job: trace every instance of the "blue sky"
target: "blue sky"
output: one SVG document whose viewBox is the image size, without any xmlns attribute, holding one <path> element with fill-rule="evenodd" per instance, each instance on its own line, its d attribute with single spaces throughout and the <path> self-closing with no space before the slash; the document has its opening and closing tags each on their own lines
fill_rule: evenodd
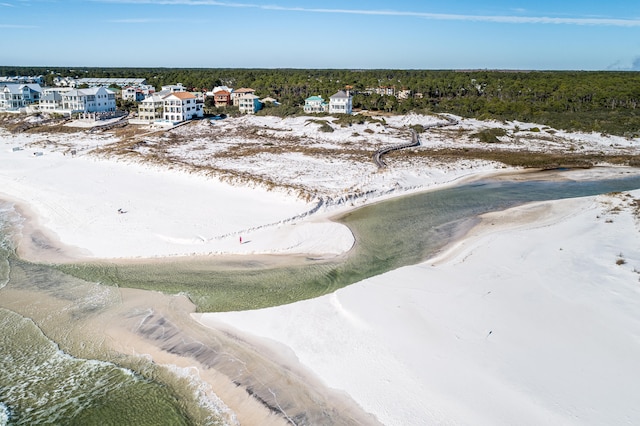
<svg viewBox="0 0 640 426">
<path fill-rule="evenodd" d="M 0 0 L 0 65 L 139 67 L 334 68 L 455 69 L 629 70 L 640 70 L 640 1 L 614 0 L 463 1 L 294 0 L 220 0 Z"/>
</svg>

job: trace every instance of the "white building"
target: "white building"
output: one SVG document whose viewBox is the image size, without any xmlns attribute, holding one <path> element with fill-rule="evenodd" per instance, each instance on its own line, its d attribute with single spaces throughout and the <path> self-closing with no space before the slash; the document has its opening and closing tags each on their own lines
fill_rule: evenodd
<svg viewBox="0 0 640 426">
<path fill-rule="evenodd" d="M 25 84 L 8 83 L 4 84 L 0 84 L 0 109 L 8 111 L 17 111 L 30 105 L 39 102 L 42 90 L 39 84 Z"/>
<path fill-rule="evenodd" d="M 329 113 L 352 114 L 352 97 L 349 92 L 340 91 L 330 97 L 329 108 Z"/>
<path fill-rule="evenodd" d="M 77 82 L 75 78 L 69 77 L 64 77 L 56 76 L 53 81 L 54 85 L 58 87 L 72 87 L 72 88 L 77 86 Z"/>
<path fill-rule="evenodd" d="M 44 85 L 44 77 L 41 75 L 37 76 L 0 76 L 0 86 L 6 83 L 29 84 L 33 84 Z"/>
<path fill-rule="evenodd" d="M 305 99 L 305 103 L 303 109 L 305 113 L 317 113 L 326 112 L 328 109 L 328 105 L 321 96 L 312 96 Z"/>
<path fill-rule="evenodd" d="M 169 85 L 161 86 L 161 91 L 164 92 L 168 92 L 172 93 L 177 92 L 186 92 L 186 88 L 180 83 L 179 83 L 175 85 Z"/>
<path fill-rule="evenodd" d="M 194 94 L 187 92 L 176 92 L 163 96 L 163 105 L 164 119 L 171 122 L 180 122 L 190 120 L 196 118 L 202 118 L 204 115 L 203 103 L 198 101 Z"/>
<path fill-rule="evenodd" d="M 240 88 L 231 92 L 231 97 L 233 104 L 233 106 L 239 107 L 240 99 L 242 97 L 246 95 L 253 95 L 255 94 L 255 90 L 250 88 Z"/>
<path fill-rule="evenodd" d="M 244 94 L 237 98 L 239 111 L 240 113 L 249 114 L 254 114 L 262 108 L 262 104 L 259 99 L 259 97 L 253 94 Z"/>
<path fill-rule="evenodd" d="M 163 98 L 170 93 L 165 92 L 160 92 L 149 95 L 138 104 L 138 120 L 144 121 L 150 123 L 156 120 L 163 119 L 164 113 L 164 102 Z"/>
<path fill-rule="evenodd" d="M 145 99 L 146 96 L 143 89 L 139 87 L 133 86 L 129 86 L 124 88 L 123 88 L 121 92 L 121 96 L 123 100 L 128 100 L 136 102 L 139 102 Z"/>
<path fill-rule="evenodd" d="M 146 80 L 143 78 L 81 78 L 75 81 L 75 87 L 79 87 L 85 85 L 89 87 L 112 86 L 126 87 L 127 86 L 137 86 L 146 85 Z"/>
<path fill-rule="evenodd" d="M 69 114 L 77 113 L 110 112 L 116 111 L 115 93 L 104 87 L 95 87 L 84 89 L 73 89 L 66 92 L 61 92 L 62 100 L 62 112 Z"/>
<path fill-rule="evenodd" d="M 41 96 L 39 104 L 39 110 L 47 112 L 55 112 L 58 110 L 62 109 L 62 96 L 60 91 L 48 91 Z"/>
</svg>

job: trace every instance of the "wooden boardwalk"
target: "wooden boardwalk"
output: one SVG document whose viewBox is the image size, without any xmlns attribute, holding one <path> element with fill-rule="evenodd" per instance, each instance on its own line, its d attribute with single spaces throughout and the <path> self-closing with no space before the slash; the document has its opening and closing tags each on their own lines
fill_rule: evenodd
<svg viewBox="0 0 640 426">
<path fill-rule="evenodd" d="M 411 141 L 406 143 L 393 145 L 392 146 L 384 147 L 378 150 L 374 153 L 373 160 L 378 168 L 382 168 L 386 167 L 386 163 L 383 161 L 382 156 L 390 152 L 402 149 L 418 146 L 420 145 L 420 143 L 417 132 L 413 129 L 410 129 L 411 135 Z M 425 126 L 424 127 L 425 130 L 432 128 L 436 128 L 450 126 L 458 124 L 458 120 L 450 117 L 444 116 L 442 117 L 448 120 L 444 123 L 438 123 Z"/>
</svg>

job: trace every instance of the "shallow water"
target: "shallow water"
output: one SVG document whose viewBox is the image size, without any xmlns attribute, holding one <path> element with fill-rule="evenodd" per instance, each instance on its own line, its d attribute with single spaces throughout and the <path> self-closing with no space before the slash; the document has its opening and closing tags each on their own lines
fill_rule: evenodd
<svg viewBox="0 0 640 426">
<path fill-rule="evenodd" d="M 208 312 L 253 309 L 285 304 L 322 295 L 369 277 L 400 267 L 421 262 L 434 255 L 473 224 L 479 214 L 503 209 L 527 202 L 575 197 L 640 188 L 640 177 L 634 177 L 604 181 L 553 181 L 535 180 L 514 182 L 510 181 L 486 180 L 441 190 L 403 197 L 357 209 L 337 219 L 352 229 L 357 241 L 355 249 L 346 256 L 333 260 L 296 258 L 284 266 L 278 262 L 279 257 L 264 256 L 251 260 L 244 256 L 223 260 L 168 261 L 160 263 L 136 264 L 64 265 L 60 267 L 62 271 L 88 280 L 129 287 L 160 290 L 169 293 L 184 293 L 195 303 L 199 311 Z"/>
<path fill-rule="evenodd" d="M 49 340 L 32 321 L 5 309 L 0 309 L 0 353 L 0 397 L 10 424 L 22 425 L 45 424 L 98 424 L 105 418 L 112 424 L 189 424 L 178 403 L 167 389 L 128 370 L 106 362 L 74 358 L 59 350 L 56 344 Z"/>
<path fill-rule="evenodd" d="M 341 287 L 404 265 L 417 263 L 433 255 L 473 222 L 478 214 L 531 201 L 573 197 L 640 188 L 640 176 L 628 179 L 594 182 L 559 182 L 541 181 L 511 182 L 486 180 L 444 190 L 409 196 L 365 207 L 349 213 L 340 219 L 352 229 L 358 242 L 356 249 L 346 257 L 331 261 L 297 258 L 283 266 L 277 258 L 262 257 L 220 261 L 170 262 L 129 265 L 67 265 L 58 269 L 29 263 L 11 257 L 11 248 L 5 235 L 18 223 L 9 205 L 0 205 L 0 286 L 0 360 L 0 424 L 32 424 L 48 419 L 55 423 L 78 424 L 155 424 L 214 424 L 229 421 L 211 400 L 203 411 L 202 396 L 191 381 L 179 379 L 139 357 L 131 357 L 113 352 L 103 333 L 110 322 L 116 323 L 162 350 L 191 359 L 196 364 L 221 371 L 275 412 L 288 413 L 298 424 L 374 424 L 374 420 L 362 417 L 346 402 L 323 391 L 320 384 L 313 385 L 289 371 L 279 371 L 266 354 L 253 352 L 223 333 L 202 329 L 188 322 L 188 313 L 165 297 L 162 309 L 149 297 L 148 304 L 124 306 L 117 286 L 156 289 L 171 293 L 186 293 L 203 310 L 225 310 L 276 305 L 325 294 Z"/>
<path fill-rule="evenodd" d="M 152 425 L 223 424 L 213 410 L 192 407 L 200 405 L 197 384 L 172 377 L 143 357 L 125 357 L 111 352 L 102 344 L 100 335 L 86 340 L 87 332 L 78 332 L 98 313 L 118 304 L 117 289 L 85 282 L 65 275 L 47 266 L 28 264 L 12 258 L 7 226 L 17 226 L 16 218 L 7 204 L 0 203 L 0 252 L 0 373 L 0 425 L 66 424 L 90 425 L 119 424 Z M 94 358 L 71 356 L 68 352 L 98 356 Z M 168 380 L 157 380 L 166 376 Z M 114 359 L 118 364 L 107 360 Z"/>
</svg>

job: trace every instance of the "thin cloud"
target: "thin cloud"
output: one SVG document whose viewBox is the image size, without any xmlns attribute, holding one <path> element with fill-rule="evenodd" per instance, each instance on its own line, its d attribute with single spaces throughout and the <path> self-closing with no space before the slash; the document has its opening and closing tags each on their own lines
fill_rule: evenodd
<svg viewBox="0 0 640 426">
<path fill-rule="evenodd" d="M 0 24 L 0 28 L 9 29 L 28 29 L 39 28 L 39 27 L 31 25 L 25 25 L 7 24 Z"/>
<path fill-rule="evenodd" d="M 274 5 L 261 5 L 246 3 L 225 2 L 213 0 L 93 0 L 98 2 L 129 4 L 174 5 L 195 6 L 214 6 L 234 8 L 248 8 L 266 10 L 312 13 L 381 16 L 414 17 L 434 20 L 457 21 L 501 23 L 510 24 L 545 24 L 568 25 L 584 25 L 630 27 L 640 26 L 640 19 L 599 18 L 595 17 L 574 17 L 526 16 L 492 15 L 449 14 L 409 11 L 379 10 L 344 9 L 336 9 L 293 7 Z"/>
<path fill-rule="evenodd" d="M 0 6 L 5 7 L 15 7 L 15 5 L 7 3 L 0 3 Z"/>
<path fill-rule="evenodd" d="M 107 20 L 106 22 L 118 24 L 133 24 L 137 25 L 144 24 L 171 23 L 189 23 L 191 24 L 204 23 L 208 22 L 205 20 L 181 19 L 159 18 L 123 18 L 119 19 L 115 19 Z"/>
<path fill-rule="evenodd" d="M 157 23 L 163 23 L 172 22 L 172 20 L 164 19 L 142 18 L 127 18 L 125 19 L 118 19 L 108 20 L 107 22 L 113 23 L 132 24 L 136 24 Z"/>
</svg>

